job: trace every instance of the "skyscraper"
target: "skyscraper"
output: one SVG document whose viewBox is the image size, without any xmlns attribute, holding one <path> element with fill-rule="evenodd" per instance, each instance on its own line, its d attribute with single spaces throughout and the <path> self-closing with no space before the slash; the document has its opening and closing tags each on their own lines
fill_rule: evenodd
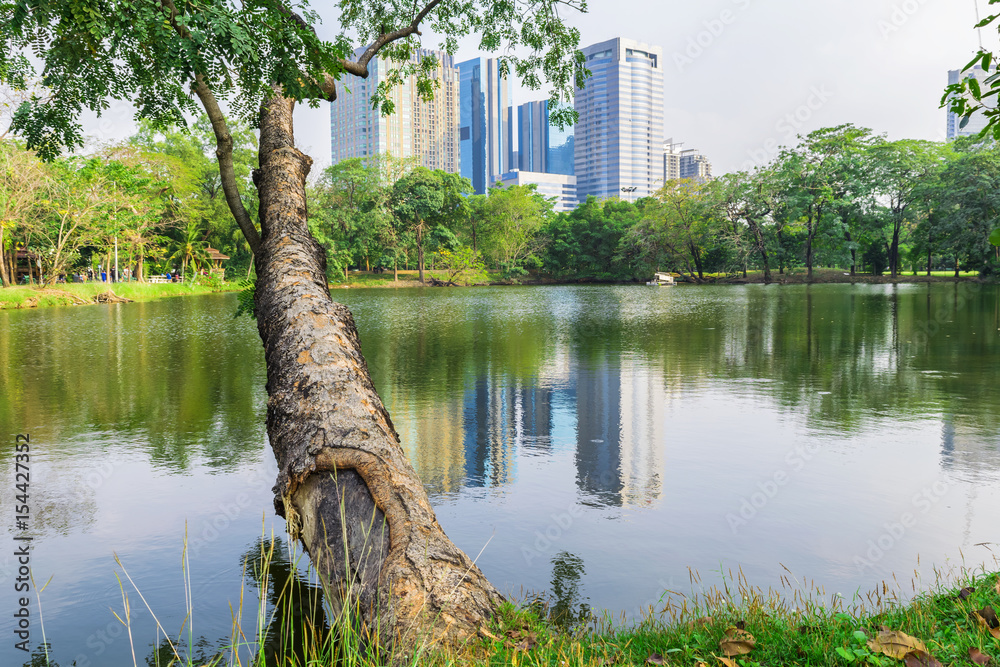
<svg viewBox="0 0 1000 667">
<path fill-rule="evenodd" d="M 501 175 L 514 168 L 513 141 L 513 117 L 511 106 L 510 81 L 500 75 L 498 59 L 476 58 L 458 64 L 460 80 L 460 110 L 459 119 L 460 163 L 461 175 L 471 180 L 475 193 L 485 194 Z"/>
<path fill-rule="evenodd" d="M 458 72 L 452 56 L 443 52 L 420 49 L 412 57 L 418 61 L 428 57 L 437 58 L 438 66 L 434 75 L 440 83 L 431 102 L 425 102 L 418 97 L 415 76 L 409 77 L 389 92 L 396 108 L 393 114 L 385 116 L 371 106 L 372 93 L 387 74 L 392 64 L 374 58 L 369 65 L 370 78 L 354 80 L 348 87 L 340 86 L 337 99 L 331 105 L 331 162 L 335 164 L 346 158 L 367 156 L 387 152 L 396 157 L 418 156 L 423 167 L 457 173 L 459 169 L 458 117 L 459 107 Z"/>
<path fill-rule="evenodd" d="M 702 155 L 696 149 L 688 149 L 680 152 L 679 166 L 680 178 L 685 179 L 689 179 L 700 183 L 704 183 L 712 179 L 711 168 L 711 164 L 706 156 Z"/>
<path fill-rule="evenodd" d="M 659 187 L 663 172 L 663 107 L 664 91 L 662 48 L 623 38 L 617 38 L 581 49 L 591 74 L 584 88 L 576 90 L 575 107 L 580 116 L 575 131 L 575 168 L 578 196 L 582 202 L 589 194 L 601 198 L 621 196 L 622 188 L 632 188 L 630 199 L 647 196 Z"/>
<path fill-rule="evenodd" d="M 948 109 L 947 116 L 946 137 L 950 140 L 960 136 L 969 136 L 978 134 L 987 124 L 987 119 L 980 110 L 973 114 L 964 128 L 960 126 L 962 118 Z M 988 86 L 984 83 L 987 78 L 996 73 L 996 70 L 984 71 L 978 63 L 973 69 L 963 75 L 962 70 L 949 70 L 948 75 L 948 85 L 954 85 L 964 78 L 976 78 L 985 93 Z"/>
<path fill-rule="evenodd" d="M 518 106 L 518 167 L 521 171 L 570 175 L 574 175 L 574 140 L 572 128 L 560 129 L 551 123 L 549 117 L 548 100 L 524 103 Z"/>
</svg>

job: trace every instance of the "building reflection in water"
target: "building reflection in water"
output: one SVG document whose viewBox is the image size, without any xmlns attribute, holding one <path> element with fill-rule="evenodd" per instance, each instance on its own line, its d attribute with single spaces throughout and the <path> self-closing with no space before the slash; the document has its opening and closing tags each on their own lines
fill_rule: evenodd
<svg viewBox="0 0 1000 667">
<path fill-rule="evenodd" d="M 399 395 L 390 407 L 402 440 L 430 493 L 454 493 L 463 488 L 499 488 L 516 482 L 519 454 L 553 455 L 558 448 L 572 447 L 576 486 L 585 503 L 606 507 L 648 506 L 661 496 L 667 414 L 672 394 L 661 373 L 641 357 L 620 358 L 611 354 L 583 362 L 573 359 L 569 349 L 557 347 L 535 376 L 523 377 L 490 371 L 469 380 L 459 398 L 443 395 L 427 401 L 400 405 Z"/>
</svg>

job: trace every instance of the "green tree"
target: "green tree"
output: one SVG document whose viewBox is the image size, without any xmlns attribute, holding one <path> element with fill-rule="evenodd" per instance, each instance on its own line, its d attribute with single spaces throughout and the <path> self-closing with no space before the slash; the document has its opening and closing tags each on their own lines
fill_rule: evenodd
<svg viewBox="0 0 1000 667">
<path fill-rule="evenodd" d="M 870 130 L 849 124 L 817 130 L 804 137 L 796 148 L 781 152 L 777 161 L 778 177 L 786 190 L 784 212 L 803 226 L 805 234 L 805 264 L 809 279 L 812 280 L 818 237 L 834 238 L 844 238 L 839 213 L 844 205 L 845 197 L 851 196 L 851 180 L 855 172 L 860 156 L 872 140 Z"/>
<path fill-rule="evenodd" d="M 686 180 L 677 180 L 669 182 L 655 193 L 655 201 L 644 208 L 642 220 L 627 233 L 626 242 L 633 256 L 650 271 L 666 268 L 680 272 L 690 281 L 700 283 L 704 281 L 704 264 L 703 260 L 705 249 L 712 241 L 713 235 L 711 208 L 706 185 Z"/>
<path fill-rule="evenodd" d="M 425 237 L 428 231 L 439 225 L 446 228 L 457 227 L 458 221 L 465 219 L 468 213 L 468 204 L 464 196 L 472 191 L 470 180 L 439 170 L 430 170 L 424 167 L 416 167 L 393 184 L 392 205 L 394 215 L 414 237 L 418 256 L 419 281 L 425 283 L 424 268 Z"/>
<path fill-rule="evenodd" d="M 231 257 L 230 266 L 250 266 L 252 254 L 229 209 L 218 165 L 215 158 L 216 142 L 208 117 L 203 114 L 189 128 L 177 127 L 158 128 L 150 121 L 140 122 L 140 129 L 118 153 L 129 151 L 135 162 L 143 164 L 150 174 L 170 183 L 169 191 L 171 227 L 181 232 L 190 220 L 206 231 L 206 241 Z M 252 219 L 259 203 L 252 186 L 251 173 L 257 167 L 256 138 L 249 125 L 237 119 L 227 119 L 233 142 L 232 159 L 234 180 L 239 184 L 242 204 Z M 174 241 L 181 241 L 179 233 L 174 235 Z"/>
<path fill-rule="evenodd" d="M 915 222 L 910 215 L 912 205 L 918 200 L 921 182 L 942 165 L 949 150 L 946 145 L 927 141 L 903 140 L 892 142 L 881 142 L 869 148 L 871 177 L 887 221 L 888 235 L 887 253 L 890 272 L 894 279 L 900 271 L 900 246 L 905 234 Z"/>
<path fill-rule="evenodd" d="M 10 286 L 15 277 L 16 255 L 15 233 L 34 215 L 39 211 L 38 202 L 46 177 L 45 168 L 35 156 L 16 143 L 8 139 L 0 139 L 0 278 L 4 287 Z"/>
<path fill-rule="evenodd" d="M 416 74 L 422 95 L 432 94 L 432 59 L 409 62 L 425 26 L 444 36 L 441 47 L 454 54 L 459 37 L 476 31 L 482 49 L 504 53 L 501 64 L 533 88 L 545 77 L 554 85 L 553 104 L 571 99 L 574 85 L 582 86 L 587 75 L 576 32 L 559 17 L 566 7 L 584 8 L 581 0 L 546 0 L 526 5 L 513 1 L 426 0 L 415 5 L 379 0 L 344 0 L 338 4 L 341 34 L 323 41 L 313 29 L 317 16 L 299 6 L 275 0 L 233 3 L 222 0 L 97 2 L 90 0 L 24 0 L 0 5 L 3 63 L 29 47 L 44 66 L 43 84 L 54 93 L 48 99 L 33 99 L 19 108 L 11 125 L 43 159 L 82 142 L 78 117 L 85 108 L 102 111 L 112 99 L 129 100 L 141 117 L 179 125 L 201 105 L 210 118 L 216 140 L 222 190 L 252 250 L 257 271 L 255 309 L 268 367 L 268 436 L 280 468 L 274 498 L 294 537 L 302 539 L 336 609 L 353 608 L 361 616 L 362 635 L 408 650 L 422 637 L 435 641 L 467 641 L 494 612 L 501 598 L 470 559 L 443 534 L 370 379 L 349 311 L 330 300 L 322 249 L 309 232 L 305 183 L 312 161 L 294 146 L 293 109 L 297 102 L 334 101 L 341 76 L 367 77 L 372 57 L 402 64 L 376 90 L 375 103 L 391 111 L 387 87 L 405 75 Z M 233 136 L 220 104 L 225 103 L 240 116 L 254 119 L 260 130 L 259 167 L 253 174 L 260 201 L 259 233 L 241 198 L 233 160 Z M 326 541 L 345 531 L 365 531 L 374 518 L 388 529 L 359 544 Z M 553 113 L 557 122 L 568 119 L 573 111 L 564 105 Z M 0 68 L 5 84 L 14 81 Z"/>
<path fill-rule="evenodd" d="M 632 270 L 619 253 L 619 248 L 626 233 L 637 223 L 641 216 L 640 205 L 615 198 L 599 201 L 593 197 L 588 197 L 587 201 L 576 207 L 573 211 L 552 216 L 541 233 L 549 240 L 543 258 L 543 269 L 550 274 L 561 277 L 589 278 L 599 280 L 620 280 L 634 277 Z"/>
<path fill-rule="evenodd" d="M 98 243 L 101 237 L 100 221 L 111 205 L 112 195 L 106 167 L 99 158 L 84 159 L 66 158 L 54 162 L 48 171 L 39 214 L 29 221 L 28 229 L 34 238 L 34 248 L 41 264 L 45 282 L 51 286 L 79 260 L 81 248 Z"/>
<path fill-rule="evenodd" d="M 495 187 L 491 189 L 482 211 L 485 236 L 482 240 L 483 251 L 507 277 L 522 275 L 526 272 L 522 264 L 544 248 L 546 239 L 539 234 L 552 211 L 552 203 L 537 193 L 534 185 L 515 185 L 508 187 Z"/>
<path fill-rule="evenodd" d="M 751 256 L 756 255 L 766 283 L 772 282 L 770 255 L 773 251 L 772 224 L 775 201 L 779 195 L 776 191 L 777 183 L 772 169 L 758 169 L 752 173 L 742 172 L 727 174 L 711 183 L 708 189 L 710 204 L 729 225 L 733 232 L 731 237 L 738 252 L 742 255 L 744 266 L 751 261 Z M 739 242 L 744 238 L 748 239 L 744 245 Z"/>
<path fill-rule="evenodd" d="M 935 173 L 936 179 L 928 179 L 930 184 L 918 189 L 917 196 L 929 197 L 931 203 L 922 230 L 927 236 L 928 245 L 933 242 L 933 249 L 943 256 L 950 256 L 957 276 L 962 264 L 969 270 L 977 270 L 985 274 L 994 271 L 997 251 L 990 243 L 991 232 L 1000 226 L 1000 149 L 994 141 L 983 145 L 965 145 Z"/>
</svg>

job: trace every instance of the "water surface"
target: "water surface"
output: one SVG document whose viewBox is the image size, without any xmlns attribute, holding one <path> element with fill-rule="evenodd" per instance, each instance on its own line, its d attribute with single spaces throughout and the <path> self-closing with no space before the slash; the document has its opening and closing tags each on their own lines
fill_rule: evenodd
<svg viewBox="0 0 1000 667">
<path fill-rule="evenodd" d="M 941 284 L 688 287 L 607 286 L 334 291 L 355 313 L 371 373 L 447 532 L 505 593 L 549 592 L 563 610 L 576 613 L 582 605 L 636 615 L 667 589 L 690 593 L 689 566 L 699 571 L 704 585 L 719 584 L 739 568 L 755 586 L 780 586 L 783 575 L 815 583 L 826 597 L 869 590 L 895 573 L 906 594 L 941 568 L 990 562 L 1000 520 L 998 409 L 1000 293 L 996 287 Z M 0 312 L 0 448 L 5 452 L 0 497 L 6 516 L 13 512 L 13 434 L 31 433 L 32 568 L 39 584 L 53 577 L 41 597 L 46 635 L 58 664 L 131 665 L 133 649 L 111 611 L 123 612 L 116 553 L 167 631 L 176 637 L 186 617 L 182 550 L 187 533 L 194 633 L 207 657 L 228 638 L 242 592 L 250 630 L 258 590 L 243 568 L 285 525 L 273 516 L 270 490 L 276 471 L 264 434 L 264 370 L 259 338 L 250 319 L 233 319 L 235 295 L 216 295 L 120 305 Z M 149 613 L 126 580 L 138 663 L 164 647 Z M 10 600 L 16 566 L 9 547 L 0 558 L 0 583 Z M 0 664 L 21 664 L 27 659 L 4 640 Z M 7 544 L 22 533 L 7 519 Z M 32 643 L 41 642 L 41 626 L 34 618 Z"/>
</svg>

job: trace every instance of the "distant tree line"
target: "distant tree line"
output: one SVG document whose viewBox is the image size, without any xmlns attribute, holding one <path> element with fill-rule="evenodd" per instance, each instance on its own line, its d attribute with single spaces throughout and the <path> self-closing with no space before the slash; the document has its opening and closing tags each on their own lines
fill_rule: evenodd
<svg viewBox="0 0 1000 667">
<path fill-rule="evenodd" d="M 208 248 L 213 246 L 231 258 L 227 264 L 232 271 L 247 271 L 251 258 L 250 250 L 232 219 L 222 191 L 218 167 L 211 156 L 216 144 L 207 120 L 203 117 L 186 130 L 157 131 L 145 125 L 129 141 L 102 149 L 87 157 L 67 156 L 45 163 L 11 137 L 0 137 L 0 279 L 5 287 L 17 281 L 48 284 L 101 273 L 112 274 L 117 249 L 119 277 L 143 281 L 150 274 L 168 273 L 191 277 L 209 269 Z M 256 140 L 252 130 L 233 123 L 235 166 L 238 177 L 249 183 L 251 171 L 256 166 Z M 256 201 L 246 201 L 247 209 L 256 209 Z M 248 186 L 243 192 L 256 192 Z"/>
<path fill-rule="evenodd" d="M 736 276 L 756 272 L 768 281 L 790 270 L 812 273 L 816 267 L 836 267 L 852 274 L 897 275 L 907 271 L 978 271 L 985 276 L 996 271 L 998 255 L 989 235 L 1000 226 L 1000 147 L 991 140 L 963 139 L 950 143 L 910 140 L 892 141 L 850 124 L 815 131 L 752 171 L 729 174 L 705 184 L 676 180 L 634 203 L 615 198 L 601 201 L 591 198 L 569 213 L 553 213 L 552 204 L 528 186 L 492 189 L 488 195 L 472 195 L 468 180 L 385 156 L 347 160 L 326 169 L 312 193 L 311 223 L 315 234 L 327 248 L 331 279 L 348 269 L 423 268 L 429 262 L 437 269 L 467 265 L 470 277 L 486 271 L 514 280 L 531 275 L 563 280 L 637 280 L 658 271 L 673 271 L 696 283 L 721 274 Z"/>
<path fill-rule="evenodd" d="M 416 269 L 420 279 L 462 284 L 540 278 L 559 280 L 624 281 L 646 279 L 655 271 L 671 271 L 697 283 L 722 275 L 746 277 L 751 271 L 768 282 L 789 271 L 812 273 L 816 267 L 835 267 L 853 275 L 964 270 L 992 275 L 997 269 L 1000 220 L 1000 146 L 991 140 L 968 138 L 949 143 L 910 140 L 892 141 L 850 124 L 815 131 L 756 169 L 729 174 L 707 183 L 672 180 L 652 195 L 635 201 L 588 199 L 571 212 L 554 213 L 553 204 L 530 186 L 495 187 L 486 195 L 474 195 L 468 179 L 387 155 L 350 159 L 324 169 L 310 189 L 309 227 L 327 253 L 328 276 L 334 283 L 348 278 L 350 270 L 395 272 Z M 157 131 L 145 126 L 128 141 L 87 158 L 67 157 L 45 164 L 10 139 L 0 139 L 0 273 L 4 286 L 14 281 L 17 251 L 30 253 L 31 281 L 53 282 L 76 271 L 109 266 L 116 242 L 121 264 L 137 279 L 151 272 L 196 273 L 208 265 L 205 249 L 211 245 L 228 255 L 230 278 L 251 273 L 251 254 L 226 205 L 212 155 L 214 141 L 206 118 L 186 130 Z M 250 128 L 235 126 L 236 176 L 248 182 L 256 164 L 255 137 Z M 256 201 L 245 201 L 247 211 L 256 211 Z"/>
</svg>

